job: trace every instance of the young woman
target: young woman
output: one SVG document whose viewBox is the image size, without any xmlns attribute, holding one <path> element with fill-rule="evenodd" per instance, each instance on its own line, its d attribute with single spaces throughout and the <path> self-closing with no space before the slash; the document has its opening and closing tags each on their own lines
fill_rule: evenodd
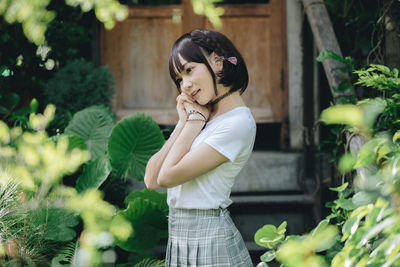
<svg viewBox="0 0 400 267">
<path fill-rule="evenodd" d="M 228 38 L 221 33 L 209 30 L 195 30 L 180 37 L 173 45 L 169 62 L 170 74 L 180 93 L 177 98 L 177 109 L 179 121 L 170 137 L 159 152 L 150 159 L 146 167 L 145 182 L 149 189 L 164 187 L 168 188 L 169 222 L 169 237 L 166 256 L 166 266 L 203 266 L 216 267 L 221 266 L 246 267 L 253 266 L 248 252 L 241 236 L 232 221 L 226 208 L 233 202 L 229 198 L 235 178 L 247 161 L 253 148 L 256 131 L 256 126 L 250 110 L 245 104 L 241 96 L 248 84 L 248 72 L 243 58 Z"/>
</svg>

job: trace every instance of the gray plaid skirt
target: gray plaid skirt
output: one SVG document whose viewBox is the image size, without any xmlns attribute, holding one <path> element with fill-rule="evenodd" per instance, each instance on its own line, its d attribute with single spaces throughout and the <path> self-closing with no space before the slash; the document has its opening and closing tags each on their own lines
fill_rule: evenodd
<svg viewBox="0 0 400 267">
<path fill-rule="evenodd" d="M 245 245 L 241 235 L 230 218 L 229 213 L 226 209 L 208 210 L 194 210 L 170 208 L 169 215 L 169 235 L 166 256 L 166 267 L 174 266 L 181 267 L 185 266 L 202 267 L 252 267 L 253 265 L 248 251 Z"/>
</svg>

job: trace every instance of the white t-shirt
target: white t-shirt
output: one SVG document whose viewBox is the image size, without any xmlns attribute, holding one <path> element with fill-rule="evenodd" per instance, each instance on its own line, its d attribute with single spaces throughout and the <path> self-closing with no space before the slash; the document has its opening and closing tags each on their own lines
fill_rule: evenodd
<svg viewBox="0 0 400 267">
<path fill-rule="evenodd" d="M 170 207 L 188 209 L 215 209 L 228 207 L 232 202 L 229 198 L 235 178 L 241 170 L 248 160 L 253 148 L 256 134 L 256 124 L 249 108 L 247 107 L 238 107 L 216 117 L 207 123 L 205 127 L 194 140 L 190 150 L 197 148 L 203 141 L 230 160 L 220 165 L 216 168 L 198 177 L 178 186 L 168 189 L 167 203 Z"/>
</svg>

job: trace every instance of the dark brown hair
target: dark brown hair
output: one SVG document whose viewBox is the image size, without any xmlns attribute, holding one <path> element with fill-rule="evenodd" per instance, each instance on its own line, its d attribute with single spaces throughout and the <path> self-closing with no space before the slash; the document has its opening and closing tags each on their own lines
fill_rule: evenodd
<svg viewBox="0 0 400 267">
<path fill-rule="evenodd" d="M 185 34 L 184 34 L 173 44 L 169 61 L 169 68 L 170 74 L 180 93 L 180 85 L 176 78 L 177 76 L 184 68 L 179 59 L 179 55 L 188 62 L 202 63 L 206 65 L 213 79 L 215 92 L 217 96 L 216 77 L 217 75 L 219 79 L 219 83 L 231 88 L 231 92 L 239 90 L 241 95 L 246 90 L 248 83 L 248 73 L 246 65 L 241 55 L 230 40 L 224 34 L 211 30 L 194 30 Z M 206 57 L 210 55 L 213 51 L 219 56 L 224 58 L 235 57 L 237 58 L 237 64 L 235 65 L 227 61 L 223 60 L 223 68 L 221 72 L 215 74 L 210 66 Z"/>
</svg>

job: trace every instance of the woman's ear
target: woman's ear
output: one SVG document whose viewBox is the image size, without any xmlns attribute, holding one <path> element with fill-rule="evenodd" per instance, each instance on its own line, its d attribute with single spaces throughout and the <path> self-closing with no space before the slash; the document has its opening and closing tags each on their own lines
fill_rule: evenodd
<svg viewBox="0 0 400 267">
<path fill-rule="evenodd" d="M 222 71 L 223 67 L 223 57 L 222 57 L 218 55 L 214 52 L 213 51 L 210 55 L 210 65 L 215 73 L 220 72 Z"/>
</svg>

